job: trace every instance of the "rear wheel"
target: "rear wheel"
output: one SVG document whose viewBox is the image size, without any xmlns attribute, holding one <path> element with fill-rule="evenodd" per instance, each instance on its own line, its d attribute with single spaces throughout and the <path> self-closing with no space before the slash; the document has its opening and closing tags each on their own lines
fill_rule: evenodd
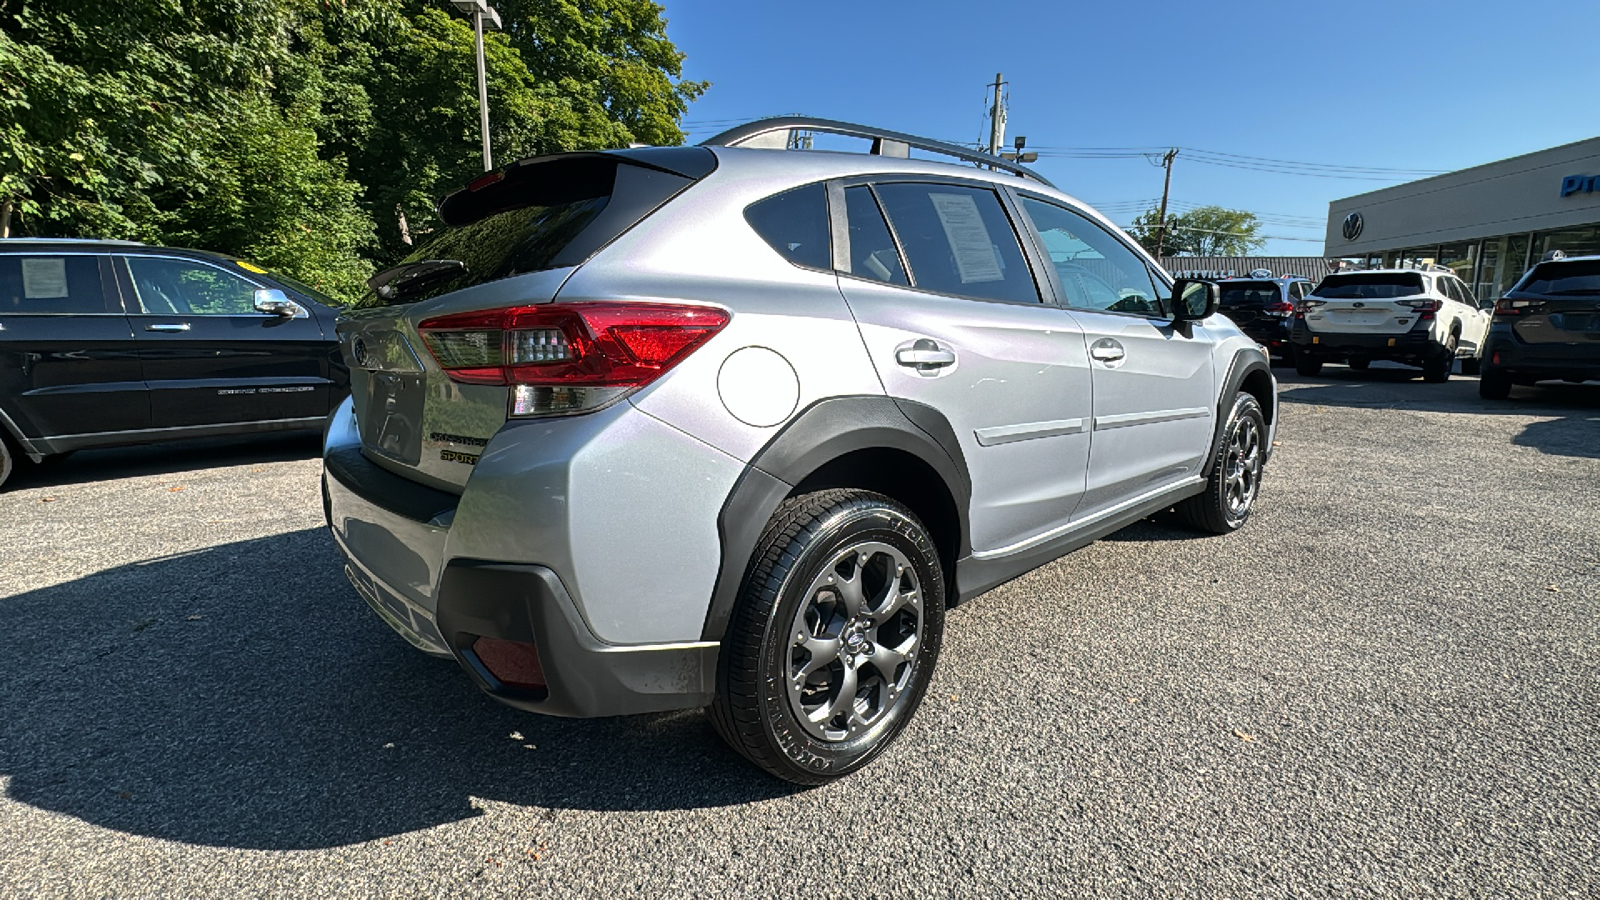
<svg viewBox="0 0 1600 900">
<path fill-rule="evenodd" d="M 1425 382 L 1432 383 L 1443 383 L 1448 381 L 1454 364 L 1457 345 L 1457 337 L 1452 333 L 1443 347 L 1423 364 L 1423 377 Z"/>
<path fill-rule="evenodd" d="M 799 784 L 824 784 L 865 766 L 891 743 L 913 715 L 930 680 L 942 638 L 945 586 L 939 557 L 925 528 L 909 510 L 886 496 L 859 490 L 826 490 L 789 499 L 777 510 L 762 537 L 722 645 L 712 722 L 723 739 L 746 758 L 777 777 Z"/>
<path fill-rule="evenodd" d="M 18 461 L 19 455 L 12 445 L 8 437 L 0 434 L 0 487 L 3 487 L 14 471 Z"/>
<path fill-rule="evenodd" d="M 1258 492 L 1266 455 L 1266 424 L 1259 402 L 1250 394 L 1238 394 L 1225 427 L 1223 439 L 1212 462 L 1210 474 L 1204 492 L 1183 501 L 1175 508 L 1181 519 L 1198 530 L 1221 534 L 1232 532 L 1243 526 L 1247 520 Z"/>
<path fill-rule="evenodd" d="M 1481 398 L 1495 400 L 1504 400 L 1508 398 L 1512 385 L 1512 381 L 1509 375 L 1502 370 L 1491 366 L 1484 366 L 1480 374 L 1479 381 L 1479 393 Z"/>
<path fill-rule="evenodd" d="M 1302 354 L 1297 354 L 1294 363 L 1296 371 L 1300 376 L 1314 377 L 1321 373 L 1323 366 L 1322 360 Z"/>
</svg>

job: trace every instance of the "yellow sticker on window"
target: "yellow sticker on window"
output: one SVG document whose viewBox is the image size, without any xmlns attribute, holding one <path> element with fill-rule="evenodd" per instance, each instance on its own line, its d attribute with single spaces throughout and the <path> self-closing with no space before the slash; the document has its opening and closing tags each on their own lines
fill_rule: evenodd
<svg viewBox="0 0 1600 900">
<path fill-rule="evenodd" d="M 267 274 L 267 270 L 249 262 L 241 260 L 236 260 L 236 264 L 240 267 L 248 271 L 259 274 Z"/>
</svg>

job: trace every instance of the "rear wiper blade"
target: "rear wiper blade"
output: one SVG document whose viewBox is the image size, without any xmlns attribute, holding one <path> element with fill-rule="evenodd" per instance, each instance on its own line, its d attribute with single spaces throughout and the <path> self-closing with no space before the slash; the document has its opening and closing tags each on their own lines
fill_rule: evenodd
<svg viewBox="0 0 1600 900">
<path fill-rule="evenodd" d="M 422 284 L 446 275 L 465 274 L 468 270 L 467 264 L 459 260 L 431 259 L 401 264 L 382 271 L 368 279 L 368 284 L 382 300 L 391 300 L 404 291 L 418 287 Z"/>
</svg>

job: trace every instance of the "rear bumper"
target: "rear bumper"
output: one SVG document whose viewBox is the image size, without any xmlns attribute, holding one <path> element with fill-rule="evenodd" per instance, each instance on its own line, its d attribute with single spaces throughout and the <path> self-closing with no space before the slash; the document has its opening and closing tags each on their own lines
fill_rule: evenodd
<svg viewBox="0 0 1600 900">
<path fill-rule="evenodd" d="M 1430 329 L 1415 329 L 1399 334 L 1377 334 L 1326 332 L 1313 332 L 1302 321 L 1296 320 L 1291 333 L 1291 343 L 1295 353 L 1311 358 L 1340 359 L 1352 357 L 1409 361 L 1419 361 L 1440 351 L 1440 345 L 1433 340 Z"/>
<path fill-rule="evenodd" d="M 1600 379 L 1600 341 L 1578 344 L 1571 343 L 1531 344 L 1517 339 L 1509 330 L 1493 329 L 1486 342 L 1483 359 L 1495 368 L 1512 375 L 1539 378 L 1566 378 L 1590 380 Z"/>
<path fill-rule="evenodd" d="M 469 517 L 469 504 L 454 494 L 429 488 L 387 471 L 364 457 L 346 404 L 331 418 L 324 455 L 324 498 L 330 529 L 345 560 L 345 574 L 359 594 L 389 626 L 418 648 L 435 656 L 455 658 L 482 689 L 511 706 L 546 714 L 577 717 L 620 715 L 699 707 L 711 703 L 720 643 L 712 641 L 613 644 L 600 639 L 588 624 L 571 591 L 553 567 L 521 561 L 459 558 L 457 516 Z M 535 645 L 547 687 L 539 691 L 500 682 L 472 649 L 479 636 Z M 697 629 L 704 616 L 703 606 L 689 624 Z"/>
</svg>

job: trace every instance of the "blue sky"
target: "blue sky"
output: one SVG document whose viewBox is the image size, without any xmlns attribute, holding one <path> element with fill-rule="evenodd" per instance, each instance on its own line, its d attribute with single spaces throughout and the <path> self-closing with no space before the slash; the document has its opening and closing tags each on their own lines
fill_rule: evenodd
<svg viewBox="0 0 1600 900">
<path fill-rule="evenodd" d="M 1591 42 L 1600 12 L 1593 1 L 1504 2 L 1186 3 L 1146 2 L 987 4 L 871 2 L 737 3 L 708 0 L 663 0 L 670 37 L 687 56 L 684 76 L 713 83 L 684 119 L 693 143 L 736 121 L 791 112 L 861 122 L 958 142 L 987 141 L 985 86 L 1001 71 L 1010 85 L 1007 139 L 1026 134 L 1030 149 L 1184 147 L 1217 153 L 1337 166 L 1429 171 L 1455 169 L 1600 135 L 1600 59 Z M 1173 171 L 1172 196 L 1178 205 L 1217 204 L 1267 215 L 1266 235 L 1315 240 L 1269 240 L 1265 254 L 1320 255 L 1328 201 L 1417 178 L 1404 174 L 1361 179 L 1264 172 L 1187 159 L 1181 151 Z M 1141 157 L 1125 158 L 1042 158 L 1036 167 L 1059 186 L 1127 224 L 1142 200 L 1160 197 L 1162 171 Z"/>
</svg>

